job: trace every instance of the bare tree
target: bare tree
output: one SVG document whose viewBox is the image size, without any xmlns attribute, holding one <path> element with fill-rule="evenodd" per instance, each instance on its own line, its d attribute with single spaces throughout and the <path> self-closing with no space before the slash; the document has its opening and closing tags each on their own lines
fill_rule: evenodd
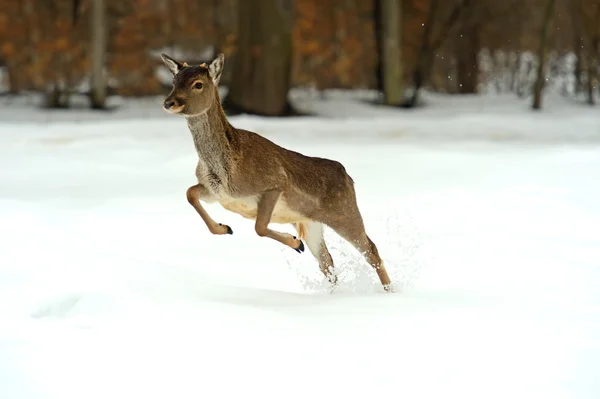
<svg viewBox="0 0 600 399">
<path fill-rule="evenodd" d="M 106 12 L 104 0 L 93 0 L 92 4 L 91 21 L 91 33 L 92 49 L 91 60 L 92 62 L 90 96 L 91 104 L 92 108 L 103 109 L 106 105 L 106 85 L 103 70 L 105 64 L 106 48 L 106 33 L 105 29 L 106 23 Z"/>
<path fill-rule="evenodd" d="M 251 1 L 240 1 L 238 6 L 239 18 L 238 44 L 236 58 L 233 68 L 230 90 L 225 102 L 225 106 L 229 111 L 244 112 L 268 116 L 281 116 L 291 114 L 292 110 L 287 97 L 291 82 L 292 41 L 291 37 L 292 7 L 291 0 L 262 0 L 257 2 Z"/>
<path fill-rule="evenodd" d="M 421 42 L 413 75 L 413 93 L 407 105 L 412 108 L 417 105 L 420 90 L 428 78 L 434 62 L 434 53 L 444 42 L 458 21 L 461 15 L 471 4 L 472 0 L 461 0 L 455 4 L 446 20 L 441 22 L 436 34 L 434 36 L 434 28 L 438 23 L 438 16 L 440 12 L 440 0 L 431 0 Z"/>
<path fill-rule="evenodd" d="M 478 55 L 481 48 L 481 27 L 492 22 L 496 10 L 491 10 L 495 6 L 495 2 L 480 1 L 472 5 L 465 10 L 457 29 L 455 47 L 454 45 L 456 64 L 456 91 L 461 94 L 469 94 L 476 93 L 478 88 L 479 74 Z"/>
<path fill-rule="evenodd" d="M 384 104 L 397 106 L 402 104 L 403 94 L 402 88 L 403 84 L 403 75 L 401 45 L 402 29 L 402 5 L 400 1 L 394 0 L 379 0 L 379 14 L 381 30 L 381 51 L 380 55 L 382 59 L 381 66 L 381 74 L 384 97 Z"/>
<path fill-rule="evenodd" d="M 461 31 L 461 36 L 457 44 L 457 54 L 456 61 L 458 93 L 463 94 L 477 93 L 478 75 L 479 71 L 478 62 L 479 40 L 477 26 L 470 26 Z"/>
<path fill-rule="evenodd" d="M 532 108 L 535 110 L 541 109 L 542 104 L 542 91 L 544 86 L 545 76 L 545 67 L 547 44 L 548 31 L 555 4 L 555 0 L 547 0 L 540 36 L 538 55 L 538 65 L 536 82 L 534 88 L 534 92 Z"/>
<path fill-rule="evenodd" d="M 579 93 L 582 87 L 583 59 L 583 38 L 581 26 L 582 21 L 581 16 L 581 0 L 571 0 L 570 4 L 571 18 L 573 33 L 573 47 L 576 58 L 574 71 L 575 85 L 574 89 L 575 93 Z"/>
<path fill-rule="evenodd" d="M 597 70 L 599 66 L 598 62 L 600 55 L 600 0 L 583 0 L 579 2 L 580 8 L 580 16 L 585 37 L 585 53 L 587 78 L 586 82 L 587 100 L 588 104 L 595 105 L 595 94 L 598 76 Z"/>
</svg>

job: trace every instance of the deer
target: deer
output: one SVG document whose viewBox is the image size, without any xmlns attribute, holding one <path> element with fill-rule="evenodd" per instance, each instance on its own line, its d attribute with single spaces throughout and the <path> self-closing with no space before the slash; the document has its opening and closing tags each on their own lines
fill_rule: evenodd
<svg viewBox="0 0 600 399">
<path fill-rule="evenodd" d="M 161 107 L 170 114 L 185 117 L 198 157 L 195 173 L 198 182 L 186 190 L 187 199 L 213 235 L 230 235 L 234 233 L 229 225 L 216 222 L 206 211 L 203 204 L 219 203 L 224 209 L 254 221 L 256 235 L 276 241 L 300 253 L 305 251 L 304 241 L 318 263 L 320 269 L 333 288 L 338 282 L 333 260 L 324 240 L 324 226 L 328 227 L 356 248 L 376 272 L 385 292 L 392 292 L 392 285 L 383 261 L 376 246 L 366 233 L 363 219 L 357 203 L 354 181 L 340 162 L 324 158 L 308 156 L 281 146 L 257 133 L 235 127 L 229 122 L 221 103 L 218 87 L 223 70 L 225 58 L 221 52 L 209 63 L 189 65 L 162 53 L 162 61 L 172 75 L 172 88 Z M 292 225 L 298 236 L 271 229 L 270 223 Z"/>
</svg>

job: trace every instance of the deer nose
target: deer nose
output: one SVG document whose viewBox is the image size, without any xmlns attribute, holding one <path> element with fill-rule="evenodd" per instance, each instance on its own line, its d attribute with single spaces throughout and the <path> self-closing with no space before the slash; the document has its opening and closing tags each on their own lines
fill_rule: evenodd
<svg viewBox="0 0 600 399">
<path fill-rule="evenodd" d="M 164 103 L 164 108 L 168 110 L 169 109 L 173 106 L 175 105 L 175 101 L 173 100 L 166 100 Z"/>
</svg>

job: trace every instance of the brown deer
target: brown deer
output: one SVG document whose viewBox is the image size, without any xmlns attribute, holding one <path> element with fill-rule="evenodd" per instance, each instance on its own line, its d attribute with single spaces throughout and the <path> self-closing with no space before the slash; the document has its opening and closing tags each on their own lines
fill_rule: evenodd
<svg viewBox="0 0 600 399">
<path fill-rule="evenodd" d="M 284 148 L 256 133 L 232 127 L 225 115 L 217 89 L 224 65 L 224 55 L 220 54 L 209 64 L 189 65 L 162 54 L 163 62 L 173 75 L 173 88 L 162 106 L 168 113 L 185 116 L 199 158 L 196 170 L 197 184 L 187 189 L 187 198 L 212 233 L 217 235 L 234 234 L 228 225 L 215 222 L 201 204 L 218 202 L 223 208 L 255 221 L 255 231 L 259 236 L 271 238 L 301 253 L 304 249 L 303 239 L 318 262 L 321 270 L 333 286 L 337 283 L 333 261 L 323 238 L 323 226 L 327 225 L 361 252 L 368 262 L 375 270 L 385 290 L 391 291 L 391 283 L 377 248 L 367 235 L 357 204 L 354 183 L 341 163 L 332 160 L 307 156 Z M 298 233 L 298 237 L 270 229 L 269 223 L 292 224 Z"/>
</svg>

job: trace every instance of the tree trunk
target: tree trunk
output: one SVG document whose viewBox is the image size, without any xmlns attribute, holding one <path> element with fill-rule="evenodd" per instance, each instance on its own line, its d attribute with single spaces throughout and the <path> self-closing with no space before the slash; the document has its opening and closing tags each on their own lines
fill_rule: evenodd
<svg viewBox="0 0 600 399">
<path fill-rule="evenodd" d="M 594 91 L 595 89 L 594 85 L 595 77 L 595 66 L 591 61 L 588 69 L 587 90 L 587 103 L 592 106 L 595 105 L 595 95 Z"/>
<path fill-rule="evenodd" d="M 401 2 L 394 0 L 380 0 L 380 13 L 382 33 L 381 48 L 382 66 L 382 72 L 381 74 L 383 82 L 384 101 L 386 105 L 390 105 L 397 106 L 402 104 L 403 94 L 402 89 L 403 81 L 401 43 L 402 21 L 402 9 Z"/>
<path fill-rule="evenodd" d="M 519 50 L 516 57 L 515 62 L 512 66 L 511 71 L 511 75 L 510 90 L 513 92 L 518 92 L 518 88 L 520 85 L 520 80 L 519 75 L 521 66 L 522 58 L 522 54 Z"/>
<path fill-rule="evenodd" d="M 425 82 L 425 77 L 429 75 L 433 62 L 429 56 L 430 52 L 429 47 L 423 47 L 417 61 L 413 75 L 413 91 L 407 105 L 410 108 L 416 107 L 419 98 L 419 94 L 422 87 Z"/>
<path fill-rule="evenodd" d="M 544 17 L 540 34 L 540 44 L 538 52 L 538 58 L 539 62 L 536 81 L 534 88 L 534 94 L 532 107 L 535 111 L 541 109 L 542 105 L 542 91 L 544 86 L 545 76 L 545 63 L 547 42 L 548 30 L 553 12 L 555 0 L 547 0 L 547 2 Z"/>
<path fill-rule="evenodd" d="M 212 9 L 212 28 L 215 33 L 216 31 L 216 38 L 214 42 L 213 49 L 213 57 L 222 52 L 221 32 L 223 32 L 220 20 L 218 17 L 219 11 L 219 7 L 223 2 L 220 0 L 213 0 Z"/>
<path fill-rule="evenodd" d="M 430 45 L 433 28 L 433 24 L 436 18 L 436 14 L 438 10 L 438 0 L 432 0 L 429 6 L 429 11 L 426 19 L 425 26 L 413 73 L 412 82 L 413 80 L 412 94 L 407 104 L 410 109 L 417 105 L 419 93 L 424 81 L 425 70 L 427 67 L 429 55 L 432 51 Z"/>
<path fill-rule="evenodd" d="M 224 107 L 229 111 L 248 113 L 267 116 L 282 116 L 291 114 L 292 110 L 287 97 L 291 82 L 291 76 L 292 42 L 291 37 L 292 7 L 291 0 L 263 0 L 259 1 L 239 1 L 239 12 L 238 50 L 236 56 L 236 61 L 233 66 L 232 81 Z"/>
<path fill-rule="evenodd" d="M 434 52 L 441 46 L 448 36 L 449 33 L 455 25 L 464 10 L 468 9 L 471 5 L 472 0 L 463 0 L 459 3 L 455 5 L 446 21 L 441 26 L 437 32 L 437 36 L 433 39 L 433 25 L 436 23 L 439 4 L 439 0 L 431 0 L 429 7 L 429 12 L 425 23 L 425 27 L 421 44 L 418 54 L 415 69 L 413 73 L 413 93 L 406 106 L 411 108 L 417 105 L 420 90 L 429 76 L 434 64 Z"/>
<path fill-rule="evenodd" d="M 458 39 L 457 52 L 457 77 L 458 93 L 463 94 L 472 94 L 477 93 L 478 76 L 479 70 L 478 64 L 479 38 L 477 26 L 470 26 L 462 30 Z"/>
<path fill-rule="evenodd" d="M 9 87 L 8 87 L 10 95 L 16 95 L 20 93 L 22 89 L 21 80 L 18 73 L 17 68 L 13 66 L 6 66 L 8 74 L 8 83 Z"/>
<path fill-rule="evenodd" d="M 595 105 L 595 93 L 598 80 L 598 61 L 600 57 L 600 7 L 597 7 L 593 19 L 590 32 L 590 41 L 588 63 L 588 104 Z"/>
<path fill-rule="evenodd" d="M 582 77 L 583 71 L 582 62 L 583 52 L 581 51 L 581 47 L 580 40 L 576 40 L 575 55 L 576 57 L 574 69 L 574 76 L 575 80 L 574 87 L 574 92 L 576 95 L 581 91 L 582 85 Z"/>
<path fill-rule="evenodd" d="M 576 58 L 574 69 L 574 76 L 575 80 L 574 91 L 576 95 L 582 90 L 582 83 L 583 65 L 582 60 L 583 55 L 582 46 L 582 30 L 580 26 L 582 22 L 580 13 L 581 13 L 581 2 L 576 0 L 571 0 L 571 19 L 573 31 L 574 45 L 574 51 Z"/>
<path fill-rule="evenodd" d="M 51 83 L 45 93 L 46 107 L 52 109 L 56 108 L 63 109 L 69 108 L 70 95 L 68 91 L 64 85 L 57 83 Z"/>
<path fill-rule="evenodd" d="M 595 89 L 597 77 L 597 73 L 598 63 L 597 64 L 599 49 L 600 51 L 600 38 L 596 37 L 592 37 L 592 43 L 590 47 L 590 55 L 588 58 L 588 76 L 587 83 L 588 101 L 587 99 L 588 104 L 592 106 L 596 104 L 595 97 Z"/>
<path fill-rule="evenodd" d="M 106 53 L 105 10 L 104 0 L 93 0 L 92 5 L 91 20 L 91 31 L 92 49 L 91 60 L 92 68 L 91 75 L 90 98 L 92 108 L 99 109 L 105 108 L 106 104 L 106 84 L 103 71 Z"/>
<path fill-rule="evenodd" d="M 582 57 L 583 57 L 582 45 L 581 26 L 580 28 L 581 20 L 581 6 L 578 1 L 572 0 L 571 14 L 571 18 L 573 30 L 573 50 L 577 59 L 575 61 L 575 70 L 572 72 L 575 76 L 575 85 L 574 90 L 576 95 L 581 89 L 581 83 L 582 81 L 581 76 L 583 73 Z"/>
</svg>

